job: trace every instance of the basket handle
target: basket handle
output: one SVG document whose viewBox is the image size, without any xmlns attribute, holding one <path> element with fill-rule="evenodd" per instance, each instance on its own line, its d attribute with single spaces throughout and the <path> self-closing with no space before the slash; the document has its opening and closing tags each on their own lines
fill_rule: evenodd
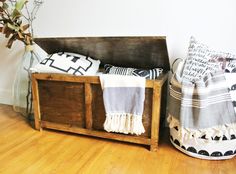
<svg viewBox="0 0 236 174">
<path fill-rule="evenodd" d="M 173 68 L 177 61 L 179 60 L 183 61 L 183 59 L 181 58 L 176 58 L 173 62 L 171 66 L 171 71 L 173 75 L 174 73 Z"/>
</svg>

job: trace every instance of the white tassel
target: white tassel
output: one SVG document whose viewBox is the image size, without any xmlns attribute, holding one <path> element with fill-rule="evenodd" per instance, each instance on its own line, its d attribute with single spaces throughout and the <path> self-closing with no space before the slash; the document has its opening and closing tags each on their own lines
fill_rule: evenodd
<svg viewBox="0 0 236 174">
<path fill-rule="evenodd" d="M 137 115 L 129 114 L 108 114 L 107 113 L 106 118 L 104 125 L 104 129 L 109 132 L 114 132 L 127 134 L 129 133 L 139 135 L 145 132 L 145 130 L 142 123 L 142 117 Z"/>
<path fill-rule="evenodd" d="M 195 129 L 185 128 L 181 126 L 179 120 L 170 115 L 169 115 L 167 119 L 170 128 L 178 127 L 178 136 L 183 138 L 182 139 L 182 140 L 200 138 L 201 138 L 204 134 L 208 142 L 213 140 L 211 138 L 216 136 L 221 137 L 219 141 L 222 141 L 224 135 L 225 136 L 229 139 L 231 138 L 231 135 L 236 134 L 236 123 L 226 124 L 203 129 Z"/>
</svg>

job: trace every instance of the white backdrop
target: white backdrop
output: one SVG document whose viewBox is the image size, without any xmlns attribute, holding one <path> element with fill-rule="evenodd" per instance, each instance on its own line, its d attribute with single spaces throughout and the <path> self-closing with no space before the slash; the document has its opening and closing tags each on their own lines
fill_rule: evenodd
<svg viewBox="0 0 236 174">
<path fill-rule="evenodd" d="M 143 0 L 54 0 L 43 0 L 45 1 L 38 14 L 34 24 L 35 33 L 37 37 L 80 36 L 167 36 L 168 51 L 171 62 L 178 57 L 186 57 L 189 39 L 192 34 L 199 40 L 205 43 L 214 49 L 222 51 L 229 52 L 236 54 L 236 0 Z M 0 96 L 0 103 L 11 104 L 11 89 L 16 70 L 17 65 L 22 54 L 23 46 L 19 43 L 14 43 L 13 48 L 9 50 L 5 48 L 6 40 L 0 35 Z"/>
</svg>

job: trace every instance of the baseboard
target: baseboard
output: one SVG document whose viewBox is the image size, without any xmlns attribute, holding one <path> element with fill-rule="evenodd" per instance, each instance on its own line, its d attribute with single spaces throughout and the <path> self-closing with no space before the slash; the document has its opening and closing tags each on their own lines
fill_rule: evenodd
<svg viewBox="0 0 236 174">
<path fill-rule="evenodd" d="M 3 104 L 12 105 L 13 101 L 12 103 L 12 91 L 11 90 L 1 89 L 0 90 L 0 103 Z"/>
</svg>

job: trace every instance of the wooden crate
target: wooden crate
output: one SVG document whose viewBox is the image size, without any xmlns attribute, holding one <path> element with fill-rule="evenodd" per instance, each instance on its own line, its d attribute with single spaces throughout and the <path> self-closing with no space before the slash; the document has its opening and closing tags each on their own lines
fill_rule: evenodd
<svg viewBox="0 0 236 174">
<path fill-rule="evenodd" d="M 94 76 L 88 77 L 80 76 L 73 76 L 57 74 L 32 74 L 33 93 L 34 97 L 35 125 L 36 129 L 40 130 L 40 128 L 47 128 L 93 136 L 141 144 L 149 145 L 153 152 L 157 149 L 159 134 L 159 130 L 161 110 L 161 102 L 162 90 L 167 78 L 167 74 L 163 75 L 157 80 L 147 80 L 146 85 L 143 120 L 143 124 L 146 132 L 139 136 L 105 132 L 103 128 L 103 124 L 105 120 L 105 114 L 101 87 L 99 77 Z M 163 103 L 163 109 L 165 104 Z"/>
<path fill-rule="evenodd" d="M 33 73 L 32 77 L 33 99 L 35 119 L 35 128 L 39 130 L 46 128 L 98 137 L 128 142 L 147 145 L 150 146 L 150 151 L 156 151 L 158 146 L 160 120 L 165 117 L 167 84 L 168 73 L 163 73 L 157 80 L 147 80 L 146 83 L 143 121 L 145 132 L 139 136 L 127 134 L 113 133 L 106 132 L 103 128 L 103 124 L 105 120 L 105 113 L 103 101 L 101 85 L 98 76 L 78 76 L 58 74 L 43 74 Z M 94 38 L 57 38 L 47 39 L 49 38 L 36 39 L 36 42 L 47 51 L 51 53 L 59 51 L 65 51 L 83 53 L 87 52 L 90 57 L 101 57 L 103 63 L 111 63 L 116 66 L 120 66 L 124 65 L 139 68 L 146 68 L 161 67 L 167 72 L 169 69 L 169 63 L 165 39 L 164 37 L 120 37 L 116 38 L 112 37 L 102 38 L 96 37 Z M 141 56 L 146 55 L 146 60 Z M 127 56 L 130 59 L 126 60 Z"/>
</svg>

